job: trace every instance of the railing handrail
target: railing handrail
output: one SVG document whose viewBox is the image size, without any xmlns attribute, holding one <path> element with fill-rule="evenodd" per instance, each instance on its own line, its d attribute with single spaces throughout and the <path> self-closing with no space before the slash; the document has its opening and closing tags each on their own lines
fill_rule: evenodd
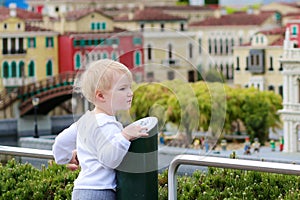
<svg viewBox="0 0 300 200">
<path fill-rule="evenodd" d="M 236 159 L 216 157 L 207 156 L 191 155 L 177 155 L 171 162 L 168 169 L 168 200 L 177 200 L 176 179 L 176 172 L 178 168 L 181 164 L 192 165 L 205 166 L 210 167 L 229 168 L 233 169 L 248 170 L 263 172 L 276 173 L 283 174 L 300 175 L 300 165 L 283 163 L 266 162 L 262 161 L 248 160 Z"/>
<path fill-rule="evenodd" d="M 0 145 L 0 154 L 16 156 L 27 157 L 45 159 L 54 159 L 53 154 L 51 150 L 45 150 L 29 148 L 19 147 L 6 146 Z"/>
</svg>

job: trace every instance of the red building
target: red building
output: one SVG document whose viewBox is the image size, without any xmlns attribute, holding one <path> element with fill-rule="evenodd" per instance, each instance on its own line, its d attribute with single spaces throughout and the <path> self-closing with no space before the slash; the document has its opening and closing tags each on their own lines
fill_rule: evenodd
<svg viewBox="0 0 300 200">
<path fill-rule="evenodd" d="M 113 26 L 113 21 L 111 18 L 104 15 L 99 10 L 81 10 L 83 11 L 71 12 L 66 16 L 66 21 L 69 21 L 69 26 L 64 26 L 65 30 L 63 34 L 60 35 L 58 40 L 59 46 L 59 73 L 84 70 L 90 62 L 101 59 L 107 58 L 119 61 L 127 66 L 133 73 L 134 77 L 134 81 L 139 82 L 143 81 L 144 68 L 143 35 L 139 32 L 131 32 Z M 75 22 L 76 24 L 77 30 L 71 30 Z"/>
<path fill-rule="evenodd" d="M 289 40 L 293 42 L 293 47 L 298 48 L 300 44 L 300 17 L 298 16 L 293 19 L 289 20 L 287 24 L 286 25 L 287 31 L 288 29 L 288 34 L 289 34 L 288 36 Z"/>
</svg>

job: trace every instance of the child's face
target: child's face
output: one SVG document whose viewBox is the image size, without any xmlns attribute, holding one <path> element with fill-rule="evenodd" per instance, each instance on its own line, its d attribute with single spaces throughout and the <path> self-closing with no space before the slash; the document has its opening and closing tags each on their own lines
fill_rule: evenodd
<svg viewBox="0 0 300 200">
<path fill-rule="evenodd" d="M 132 82 L 129 78 L 125 73 L 116 73 L 114 76 L 112 87 L 108 92 L 107 95 L 108 101 L 111 107 L 113 113 L 114 115 L 116 111 L 123 110 L 128 110 L 131 106 L 133 95 L 132 89 L 131 88 Z"/>
</svg>

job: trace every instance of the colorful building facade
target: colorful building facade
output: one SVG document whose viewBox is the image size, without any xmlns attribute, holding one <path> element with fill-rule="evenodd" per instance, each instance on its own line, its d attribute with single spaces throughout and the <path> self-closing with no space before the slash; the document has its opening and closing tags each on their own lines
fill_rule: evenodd
<svg viewBox="0 0 300 200">
<path fill-rule="evenodd" d="M 0 57 L 1 77 L 2 79 L 1 84 L 1 88 L 12 88 L 20 86 L 50 77 L 58 73 L 58 33 L 54 31 L 44 29 L 34 26 L 28 24 L 29 21 L 33 23 L 42 21 L 42 15 L 36 14 L 16 8 L 13 4 L 10 8 L 0 7 L 0 42 L 1 52 Z"/>
</svg>

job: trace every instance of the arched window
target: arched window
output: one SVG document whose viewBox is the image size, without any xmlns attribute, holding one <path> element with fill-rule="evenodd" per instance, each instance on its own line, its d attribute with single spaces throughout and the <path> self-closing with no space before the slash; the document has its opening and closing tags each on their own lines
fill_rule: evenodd
<svg viewBox="0 0 300 200">
<path fill-rule="evenodd" d="M 108 56 L 107 52 L 103 52 L 102 57 L 104 59 L 108 58 Z"/>
<path fill-rule="evenodd" d="M 134 56 L 134 62 L 135 66 L 141 66 L 142 62 L 140 61 L 142 60 L 141 56 L 141 52 L 139 51 L 135 51 Z"/>
<path fill-rule="evenodd" d="M 48 60 L 46 66 L 46 76 L 52 76 L 53 74 L 53 65 L 51 60 Z"/>
<path fill-rule="evenodd" d="M 34 77 L 35 75 L 35 65 L 33 61 L 30 61 L 29 65 L 28 66 L 28 76 L 30 77 Z"/>
<path fill-rule="evenodd" d="M 25 63 L 22 61 L 19 62 L 18 71 L 18 77 L 25 77 L 25 73 L 24 69 Z"/>
<path fill-rule="evenodd" d="M 78 52 L 75 56 L 75 69 L 79 69 L 81 65 L 81 57 L 79 53 Z"/>
<path fill-rule="evenodd" d="M 2 69 L 2 77 L 5 78 L 9 78 L 9 66 L 8 62 L 5 61 L 3 64 Z"/>
<path fill-rule="evenodd" d="M 11 76 L 13 77 L 17 77 L 17 65 L 15 61 L 14 60 L 11 64 L 11 72 L 12 72 Z"/>
</svg>

